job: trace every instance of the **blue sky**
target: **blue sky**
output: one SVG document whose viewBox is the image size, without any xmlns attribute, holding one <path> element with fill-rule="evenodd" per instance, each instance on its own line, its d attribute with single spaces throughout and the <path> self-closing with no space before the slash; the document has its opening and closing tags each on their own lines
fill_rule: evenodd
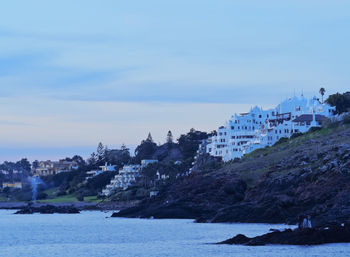
<svg viewBox="0 0 350 257">
<path fill-rule="evenodd" d="M 111 146 L 118 146 L 122 143 L 132 146 L 137 144 L 151 132 L 156 142 L 163 142 L 169 128 L 178 136 L 192 127 L 203 130 L 214 130 L 234 112 L 244 111 L 256 104 L 267 107 L 277 104 L 282 99 L 302 90 L 307 97 L 316 94 L 323 85 L 329 93 L 349 91 L 350 28 L 350 2 L 337 0 L 277 1 L 228 1 L 224 0 L 214 1 L 163 1 L 159 0 L 139 1 L 77 1 L 20 1 L 12 0 L 1 4 L 0 16 L 0 160 L 27 157 L 31 159 L 58 158 L 76 153 L 85 156 L 93 150 L 99 141 Z"/>
</svg>

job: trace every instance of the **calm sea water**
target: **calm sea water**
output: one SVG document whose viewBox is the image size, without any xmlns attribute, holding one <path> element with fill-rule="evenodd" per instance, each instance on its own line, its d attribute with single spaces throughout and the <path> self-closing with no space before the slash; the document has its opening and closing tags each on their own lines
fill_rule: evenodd
<svg viewBox="0 0 350 257">
<path fill-rule="evenodd" d="M 42 215 L 38 214 L 32 215 L 12 215 L 14 211 L 0 210 L 0 256 L 38 256 L 42 257 L 49 256 L 140 256 L 237 256 L 241 257 L 248 256 L 280 256 L 350 256 L 350 244 L 332 244 L 320 246 L 261 246 L 255 247 L 220 245 L 214 245 L 213 243 L 229 238 L 239 233 L 243 233 L 249 236 L 257 235 L 268 232 L 269 228 L 281 228 L 285 225 L 251 224 L 197 224 L 190 220 L 154 220 L 138 219 L 106 218 L 112 214 L 94 211 L 74 215 L 64 214 Z"/>
</svg>

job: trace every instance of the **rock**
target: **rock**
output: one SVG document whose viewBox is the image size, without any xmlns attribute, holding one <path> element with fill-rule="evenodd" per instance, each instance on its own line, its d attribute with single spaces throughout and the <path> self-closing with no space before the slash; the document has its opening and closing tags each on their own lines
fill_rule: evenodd
<svg viewBox="0 0 350 257">
<path fill-rule="evenodd" d="M 49 205 L 45 205 L 38 207 L 34 207 L 31 205 L 27 205 L 27 206 L 21 209 L 14 214 L 31 214 L 35 213 L 46 214 L 60 213 L 67 214 L 77 214 L 81 212 L 76 208 L 73 206 L 59 206 Z"/>
<path fill-rule="evenodd" d="M 318 170 L 323 173 L 327 171 L 329 169 L 327 165 L 324 165 Z"/>
<path fill-rule="evenodd" d="M 331 159 L 330 155 L 328 153 L 323 159 L 323 163 L 326 163 L 330 161 Z"/>
<path fill-rule="evenodd" d="M 343 243 L 350 242 L 350 225 L 348 224 L 344 225 L 336 224 L 331 226 L 319 228 L 303 229 L 302 230 L 298 229 L 293 230 L 289 229 L 282 231 L 276 231 L 259 236 L 251 238 L 249 238 L 244 235 L 240 234 L 232 238 L 219 243 L 217 244 L 238 244 L 251 246 L 271 244 L 294 245 L 315 245 L 331 243 Z"/>
</svg>

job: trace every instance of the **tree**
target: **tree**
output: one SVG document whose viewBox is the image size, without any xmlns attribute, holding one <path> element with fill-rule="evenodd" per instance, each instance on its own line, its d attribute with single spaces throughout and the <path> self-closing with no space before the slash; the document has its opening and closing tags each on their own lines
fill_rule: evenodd
<svg viewBox="0 0 350 257">
<path fill-rule="evenodd" d="M 144 159 L 151 159 L 157 148 L 157 144 L 153 142 L 153 141 L 151 136 L 149 132 L 147 139 L 142 141 L 140 145 L 136 147 L 135 152 L 135 158 L 136 162 L 139 162 Z"/>
<path fill-rule="evenodd" d="M 74 155 L 72 158 L 72 161 L 76 162 L 78 165 L 80 167 L 85 165 L 85 161 L 82 157 L 78 155 Z"/>
<path fill-rule="evenodd" d="M 25 158 L 22 159 L 16 163 L 16 166 L 19 168 L 17 169 L 23 172 L 29 173 L 31 169 L 31 165 L 29 161 Z"/>
<path fill-rule="evenodd" d="M 97 147 L 96 154 L 97 152 L 97 164 L 100 165 L 101 165 L 105 162 L 106 158 L 106 152 L 109 150 L 101 143 L 103 142 L 100 142 Z"/>
<path fill-rule="evenodd" d="M 330 95 L 326 101 L 329 104 L 336 107 L 336 111 L 335 112 L 336 114 L 340 114 L 346 112 L 350 110 L 350 92 L 347 92 L 342 94 L 338 93 Z"/>
<path fill-rule="evenodd" d="M 149 132 L 148 136 L 146 140 L 146 141 L 153 142 L 153 139 L 150 132 Z"/>
<path fill-rule="evenodd" d="M 172 144 L 173 142 L 173 136 L 171 131 L 169 130 L 167 134 L 166 141 L 167 144 Z"/>
<path fill-rule="evenodd" d="M 88 160 L 88 164 L 94 166 L 95 166 L 97 162 L 97 156 L 95 152 L 93 152 Z"/>
<path fill-rule="evenodd" d="M 319 91 L 320 95 L 321 93 L 322 99 L 322 104 L 324 101 L 323 102 L 323 97 L 324 95 L 326 90 L 324 89 L 326 88 L 321 87 Z"/>
<path fill-rule="evenodd" d="M 121 152 L 120 160 L 122 165 L 127 164 L 130 160 L 131 156 L 130 158 L 130 152 L 129 148 L 127 148 L 123 143 L 120 150 Z"/>
<path fill-rule="evenodd" d="M 32 166 L 33 169 L 35 169 L 39 167 L 39 162 L 40 161 L 37 160 L 33 161 Z"/>
<path fill-rule="evenodd" d="M 180 136 L 179 140 L 178 138 L 178 143 L 181 151 L 185 159 L 189 158 L 193 158 L 198 148 L 201 141 L 208 138 L 208 134 L 206 132 L 196 131 L 195 129 L 191 129 L 189 133 Z"/>
</svg>

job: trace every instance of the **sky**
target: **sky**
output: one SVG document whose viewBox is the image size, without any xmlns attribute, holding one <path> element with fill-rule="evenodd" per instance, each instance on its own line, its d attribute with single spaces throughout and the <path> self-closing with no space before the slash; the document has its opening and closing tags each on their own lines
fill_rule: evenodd
<svg viewBox="0 0 350 257">
<path fill-rule="evenodd" d="M 264 0 L 217 0 L 179 0 L 175 1 L 153 0 L 143 1 L 93 0 L 57 1 L 35 0 L 27 1 L 12 0 L 1 3 L 0 14 L 0 161 L 15 160 L 25 157 L 31 159 L 56 159 L 77 154 L 87 157 L 94 150 L 100 141 L 112 148 L 125 144 L 133 149 L 150 131 L 156 143 L 164 143 L 168 129 L 177 137 L 193 128 L 206 131 L 212 131 L 222 124 L 234 113 L 248 111 L 251 106 L 258 105 L 267 108 L 277 105 L 284 98 L 303 93 L 309 97 L 317 95 L 320 87 L 326 87 L 326 95 L 349 90 L 350 71 L 350 2 L 346 0 Z"/>
</svg>

